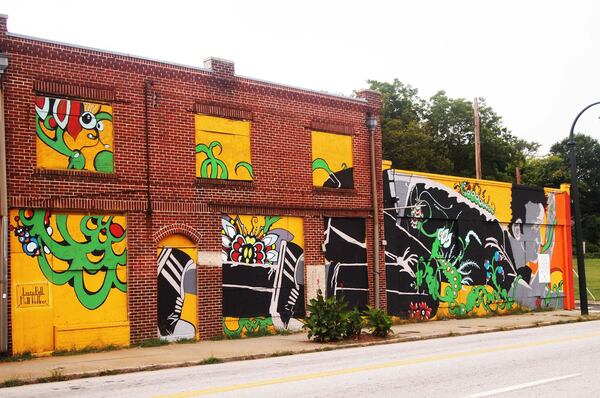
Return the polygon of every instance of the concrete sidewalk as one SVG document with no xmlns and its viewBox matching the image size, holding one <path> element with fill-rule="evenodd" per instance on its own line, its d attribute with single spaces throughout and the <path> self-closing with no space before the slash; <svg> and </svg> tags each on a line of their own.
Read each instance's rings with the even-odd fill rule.
<svg viewBox="0 0 600 398">
<path fill-rule="evenodd" d="M 196 343 L 180 344 L 171 344 L 159 347 L 123 349 L 105 352 L 44 357 L 15 362 L 0 362 L 0 387 L 4 383 L 11 384 L 64 379 L 193 365 L 210 362 L 217 358 L 221 361 L 228 361 L 331 349 L 417 340 L 533 327 L 585 320 L 600 320 L 600 313 L 593 311 L 586 317 L 581 317 L 578 311 L 559 310 L 550 312 L 535 312 L 517 315 L 509 315 L 484 318 L 474 318 L 401 324 L 393 326 L 394 335 L 384 340 L 368 340 L 364 342 L 348 341 L 340 343 L 320 344 L 307 340 L 306 333 L 251 338 L 235 340 L 201 341 Z"/>
</svg>

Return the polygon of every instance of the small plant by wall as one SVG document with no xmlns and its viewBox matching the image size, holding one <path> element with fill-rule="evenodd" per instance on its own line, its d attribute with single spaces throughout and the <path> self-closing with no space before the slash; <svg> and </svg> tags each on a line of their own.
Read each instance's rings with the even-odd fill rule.
<svg viewBox="0 0 600 398">
<path fill-rule="evenodd" d="M 358 309 L 349 310 L 347 302 L 343 296 L 339 298 L 335 296 L 325 298 L 319 290 L 316 298 L 311 300 L 307 307 L 310 314 L 304 321 L 304 328 L 308 330 L 308 339 L 313 338 L 318 342 L 325 342 L 338 341 L 347 338 L 359 339 L 364 327 L 368 327 L 373 336 L 384 338 L 391 334 L 392 318 L 383 310 L 370 307 L 365 311 L 361 311 Z"/>
<path fill-rule="evenodd" d="M 304 321 L 304 328 L 308 330 L 308 338 L 314 338 L 315 341 L 320 342 L 338 341 L 343 339 L 347 336 L 348 330 L 348 318 L 347 303 L 343 298 L 338 299 L 334 296 L 328 298 L 324 298 L 321 291 L 319 290 L 315 299 L 311 299 L 307 307 L 309 314 Z"/>
<path fill-rule="evenodd" d="M 366 318 L 366 324 L 369 329 L 374 336 L 381 337 L 385 337 L 392 332 L 391 328 L 392 324 L 392 318 L 381 309 L 377 309 L 369 306 L 365 312 Z"/>
<path fill-rule="evenodd" d="M 355 309 L 349 312 L 347 316 L 347 320 L 346 335 L 349 338 L 353 338 L 358 339 L 360 336 L 365 323 L 361 311 L 355 308 Z"/>
</svg>

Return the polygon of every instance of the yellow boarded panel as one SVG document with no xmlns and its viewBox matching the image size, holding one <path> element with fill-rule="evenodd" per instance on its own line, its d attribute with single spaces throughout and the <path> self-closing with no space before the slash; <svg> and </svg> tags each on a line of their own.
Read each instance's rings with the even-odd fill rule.
<svg viewBox="0 0 600 398">
<path fill-rule="evenodd" d="M 21 251 L 21 245 L 13 235 L 10 239 L 10 248 L 11 256 L 10 260 L 11 274 L 12 321 L 13 350 L 15 354 L 27 351 L 34 352 L 53 351 L 53 331 L 53 295 L 51 291 L 52 285 L 42 274 L 35 260 Z M 28 293 L 36 289 L 45 293 L 36 298 L 47 302 L 43 305 L 23 305 Z M 11 216 L 17 213 L 11 212 Z"/>
<path fill-rule="evenodd" d="M 353 180 L 351 175 L 353 166 L 352 147 L 352 137 L 349 135 L 336 134 L 316 131 L 312 131 L 312 164 L 313 186 L 320 187 L 329 186 L 326 182 L 330 181 L 331 187 L 340 188 L 353 188 Z M 340 174 L 351 174 L 348 179 L 343 178 Z"/>
<path fill-rule="evenodd" d="M 234 120 L 219 117 L 204 115 L 195 115 L 196 155 L 196 176 L 203 178 L 225 179 L 232 180 L 253 180 L 253 174 L 250 145 L 250 122 Z"/>
<path fill-rule="evenodd" d="M 90 347 L 103 347 L 111 345 L 116 346 L 129 346 L 129 341 L 130 329 L 129 322 L 113 322 L 106 324 L 92 324 L 69 327 L 65 327 L 57 326 L 55 330 L 55 350 L 79 350 Z"/>
<path fill-rule="evenodd" d="M 196 275 L 197 249 L 193 242 L 182 235 L 172 235 L 165 238 L 159 243 L 157 252 L 158 266 L 158 305 L 158 325 L 160 337 L 169 340 L 199 338 L 199 329 L 197 325 L 197 307 L 198 303 L 197 298 Z"/>
<path fill-rule="evenodd" d="M 36 114 L 36 141 L 37 167 L 44 169 L 64 169 L 85 170 L 109 173 L 114 173 L 114 163 L 112 105 L 58 98 L 40 96 L 36 98 L 35 110 Z"/>
<path fill-rule="evenodd" d="M 10 250 L 13 337 L 13 349 L 15 353 L 27 351 L 44 352 L 60 349 L 83 348 L 92 341 L 102 345 L 129 345 L 126 285 L 126 220 L 124 216 L 90 215 L 71 213 L 53 213 L 42 210 L 10 210 L 11 225 Z M 68 337 L 56 336 L 56 330 L 69 330 Z M 55 345 L 57 341 L 64 341 L 60 348 Z"/>
</svg>

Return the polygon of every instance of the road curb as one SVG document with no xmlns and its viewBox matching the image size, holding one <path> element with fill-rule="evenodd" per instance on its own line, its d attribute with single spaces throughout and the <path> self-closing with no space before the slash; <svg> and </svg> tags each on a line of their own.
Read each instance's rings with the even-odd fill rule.
<svg viewBox="0 0 600 398">
<path fill-rule="evenodd" d="M 24 379 L 15 378 L 0 383 L 0 388 L 7 388 L 16 386 L 81 379 L 86 378 L 116 375 L 146 371 L 151 371 L 194 366 L 269 358 L 344 349 L 365 347 L 435 339 L 442 338 L 464 336 L 477 334 L 526 329 L 563 324 L 593 321 L 600 320 L 600 316 L 596 315 L 563 320 L 549 321 L 540 321 L 533 323 L 508 326 L 492 327 L 487 329 L 444 332 L 422 336 L 411 336 L 391 337 L 384 340 L 377 340 L 360 343 L 346 342 L 328 343 L 314 348 L 298 350 L 283 350 L 278 352 L 237 356 L 223 358 L 213 357 L 205 358 L 201 360 L 156 364 L 134 367 L 112 369 L 90 372 L 72 373 L 64 375 L 58 374 L 47 377 Z M 58 370 L 62 368 L 58 367 L 51 370 Z"/>
</svg>

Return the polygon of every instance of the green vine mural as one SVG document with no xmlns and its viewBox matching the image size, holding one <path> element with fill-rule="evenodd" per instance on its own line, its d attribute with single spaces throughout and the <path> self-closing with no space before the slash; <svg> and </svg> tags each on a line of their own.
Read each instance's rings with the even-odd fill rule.
<svg viewBox="0 0 600 398">
<path fill-rule="evenodd" d="M 28 232 L 31 238 L 38 246 L 38 250 L 27 255 L 36 257 L 41 270 L 48 281 L 56 285 L 71 285 L 79 301 L 85 308 L 93 310 L 102 305 L 113 288 L 125 293 L 127 289 L 126 283 L 120 280 L 117 274 L 118 267 L 126 265 L 127 254 L 125 249 L 122 253 L 117 253 L 113 248 L 113 244 L 121 242 L 126 238 L 126 231 L 119 223 L 115 222 L 113 216 L 104 216 L 56 214 L 51 216 L 55 219 L 57 229 L 62 238 L 58 239 L 50 224 L 50 213 L 43 210 L 20 210 L 19 215 L 16 219 L 19 228 Z M 97 290 L 90 290 L 85 283 L 85 275 L 95 275 L 99 273 L 104 274 L 103 282 Z M 80 217 L 79 228 L 84 237 L 83 241 L 75 239 L 67 225 L 70 217 Z M 67 264 L 68 268 L 63 271 L 56 271 L 50 260 L 51 255 Z"/>
<path fill-rule="evenodd" d="M 271 317 L 251 317 L 247 318 L 240 318 L 236 319 L 237 325 L 237 329 L 230 329 L 228 321 L 224 319 L 223 323 L 224 327 L 224 333 L 227 338 L 238 338 L 244 335 L 261 334 L 259 335 L 270 334 L 274 327 L 273 322 Z"/>
<path fill-rule="evenodd" d="M 196 145 L 195 149 L 196 153 L 202 153 L 207 157 L 202 162 L 200 168 L 200 175 L 202 178 L 225 179 L 229 179 L 229 172 L 226 163 L 217 157 L 222 153 L 223 149 L 222 144 L 217 141 L 213 141 L 208 145 L 201 143 Z M 238 170 L 243 169 L 249 173 L 250 177 L 254 178 L 253 169 L 251 164 L 244 161 L 240 161 L 235 165 L 234 170 L 237 176 L 239 175 Z M 218 153 L 214 152 L 218 149 Z"/>
</svg>

